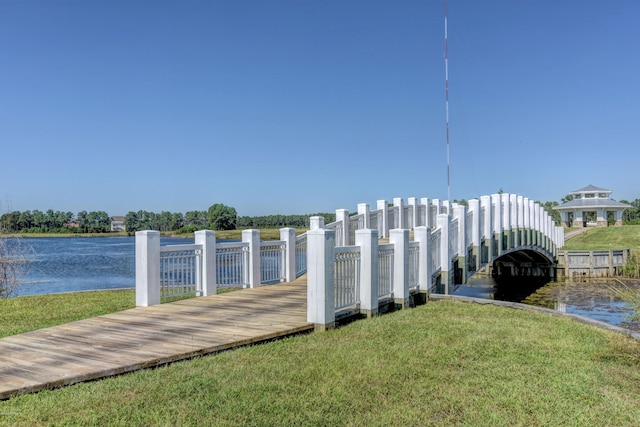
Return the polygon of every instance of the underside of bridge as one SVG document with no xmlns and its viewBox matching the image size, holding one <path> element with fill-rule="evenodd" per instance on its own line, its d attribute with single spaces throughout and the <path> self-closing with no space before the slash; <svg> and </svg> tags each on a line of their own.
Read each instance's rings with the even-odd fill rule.
<svg viewBox="0 0 640 427">
<path fill-rule="evenodd" d="M 537 282 L 546 282 L 555 279 L 555 262 L 545 254 L 532 249 L 515 249 L 498 257 L 492 262 L 490 267 L 491 275 L 498 283 L 502 281 L 510 281 L 515 278 Z"/>
</svg>

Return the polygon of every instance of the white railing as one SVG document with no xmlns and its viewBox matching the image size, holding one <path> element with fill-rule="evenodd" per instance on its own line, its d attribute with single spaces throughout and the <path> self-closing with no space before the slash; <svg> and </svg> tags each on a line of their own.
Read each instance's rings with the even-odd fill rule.
<svg viewBox="0 0 640 427">
<path fill-rule="evenodd" d="M 296 277 L 299 277 L 307 272 L 307 237 L 306 233 L 296 237 L 295 250 Z"/>
<path fill-rule="evenodd" d="M 260 254 L 261 276 L 261 284 L 270 284 L 286 281 L 285 262 L 286 243 L 282 241 L 266 241 L 260 243 Z"/>
<path fill-rule="evenodd" d="M 192 295 L 197 296 L 202 295 L 202 276 L 201 272 L 202 246 L 193 244 L 191 245 L 174 245 L 162 247 L 160 251 L 160 298 L 162 299 Z"/>
<path fill-rule="evenodd" d="M 441 256 L 440 252 L 441 242 L 441 234 L 442 234 L 440 229 L 436 229 L 431 235 L 431 252 L 432 256 L 431 261 L 431 271 L 435 273 L 441 270 Z"/>
<path fill-rule="evenodd" d="M 216 247 L 216 267 L 217 287 L 223 288 L 240 287 L 250 287 L 247 267 L 249 262 L 249 247 L 248 243 L 242 242 L 235 242 L 233 243 L 219 243 Z"/>
<path fill-rule="evenodd" d="M 393 292 L 394 262 L 393 254 L 394 254 L 394 244 L 380 244 L 378 247 L 378 272 L 379 276 L 378 281 L 378 297 L 392 296 Z"/>
<path fill-rule="evenodd" d="M 409 272 L 408 285 L 409 289 L 415 289 L 419 287 L 419 281 L 420 259 L 419 261 L 420 254 L 418 242 L 409 242 Z"/>
<path fill-rule="evenodd" d="M 360 248 L 356 246 L 344 246 L 335 248 L 335 268 L 334 272 L 335 276 L 334 302 L 336 310 L 340 310 L 348 307 L 357 305 L 358 301 L 360 280 Z"/>
</svg>

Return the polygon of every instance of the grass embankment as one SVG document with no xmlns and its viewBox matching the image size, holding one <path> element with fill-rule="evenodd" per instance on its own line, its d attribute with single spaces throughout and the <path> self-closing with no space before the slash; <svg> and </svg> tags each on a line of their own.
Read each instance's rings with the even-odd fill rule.
<svg viewBox="0 0 640 427">
<path fill-rule="evenodd" d="M 626 225 L 621 227 L 596 227 L 587 229 L 587 231 L 566 241 L 563 250 L 604 250 L 629 248 L 637 252 L 640 250 L 640 225 Z"/>
<path fill-rule="evenodd" d="M 450 301 L 440 301 L 368 320 L 356 322 L 337 330 L 300 336 L 98 381 L 14 398 L 0 403 L 0 424 L 13 425 L 426 425 L 636 425 L 640 415 L 640 343 L 614 333 L 546 314 Z"/>
</svg>

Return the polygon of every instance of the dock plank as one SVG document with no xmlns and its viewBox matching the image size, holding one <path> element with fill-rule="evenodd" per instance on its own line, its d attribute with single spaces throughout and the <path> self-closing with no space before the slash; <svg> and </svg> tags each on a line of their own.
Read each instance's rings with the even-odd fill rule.
<svg viewBox="0 0 640 427">
<path fill-rule="evenodd" d="M 212 296 L 194 298 L 148 307 L 140 307 L 0 339 L 0 400 L 13 396 L 105 377 L 261 342 L 314 329 L 306 320 L 306 281 L 298 279 L 294 282 L 235 291 Z"/>
</svg>

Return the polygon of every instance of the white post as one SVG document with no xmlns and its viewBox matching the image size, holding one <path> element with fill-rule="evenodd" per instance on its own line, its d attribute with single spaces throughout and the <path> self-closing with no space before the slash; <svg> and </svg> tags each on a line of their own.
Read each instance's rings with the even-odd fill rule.
<svg viewBox="0 0 640 427">
<path fill-rule="evenodd" d="M 378 266 L 379 262 L 378 255 L 378 230 L 364 229 L 356 231 L 356 245 L 360 247 L 361 260 L 360 261 L 360 311 L 370 317 L 375 316 L 378 311 L 378 299 L 379 277 Z"/>
<path fill-rule="evenodd" d="M 481 225 L 482 229 L 482 233 L 484 237 L 484 242 L 487 254 L 487 262 L 491 261 L 491 257 L 493 253 L 493 233 L 492 229 L 493 219 L 491 215 L 491 196 L 481 196 L 480 199 L 480 207 L 484 209 L 484 223 Z M 480 264 L 482 264 L 483 255 L 481 250 L 480 255 Z"/>
<path fill-rule="evenodd" d="M 216 241 L 215 232 L 210 230 L 201 230 L 195 232 L 195 244 L 202 245 L 202 295 L 205 296 L 215 295 L 217 292 L 216 269 Z"/>
<path fill-rule="evenodd" d="M 293 282 L 296 278 L 296 258 L 295 251 L 296 241 L 295 228 L 281 228 L 280 231 L 280 240 L 285 241 L 285 257 L 284 261 L 285 269 L 285 282 Z"/>
<path fill-rule="evenodd" d="M 431 205 L 430 200 L 429 198 L 422 198 L 421 197 L 420 202 L 424 207 L 425 215 L 425 220 L 423 225 L 430 229 L 433 225 L 430 216 Z"/>
<path fill-rule="evenodd" d="M 315 324 L 315 330 L 325 330 L 334 326 L 335 322 L 334 279 L 335 257 L 334 253 L 335 239 L 335 230 L 318 229 L 320 230 L 308 230 L 307 235 L 307 322 Z"/>
<path fill-rule="evenodd" d="M 418 207 L 418 203 L 417 198 L 413 197 L 409 197 L 411 198 L 408 198 L 408 204 L 411 208 L 410 209 L 411 214 L 410 215 L 410 228 L 413 229 L 420 225 Z"/>
<path fill-rule="evenodd" d="M 381 216 L 379 218 L 379 222 L 380 238 L 384 238 L 388 237 L 389 233 L 388 212 L 388 204 L 386 200 L 377 200 L 377 208 L 380 212 Z"/>
<path fill-rule="evenodd" d="M 260 231 L 254 229 L 242 230 L 242 241 L 249 243 L 249 264 L 247 267 L 249 287 L 254 288 L 261 286 L 261 277 L 260 254 Z"/>
<path fill-rule="evenodd" d="M 524 211 L 525 213 L 524 204 L 524 196 L 517 196 L 517 209 L 518 237 L 517 246 L 521 246 L 525 245 L 525 241 L 523 237 L 523 232 L 525 227 L 524 222 Z"/>
<path fill-rule="evenodd" d="M 451 260 L 449 244 L 450 225 L 451 217 L 447 214 L 437 214 L 437 225 L 441 232 L 440 250 L 441 270 L 441 282 L 444 287 L 444 294 L 449 294 L 450 284 L 452 284 L 452 278 L 450 273 L 451 267 Z"/>
<path fill-rule="evenodd" d="M 397 209 L 398 214 L 398 218 L 396 222 L 397 226 L 394 228 L 403 229 L 407 228 L 407 227 L 406 223 L 405 225 L 404 208 L 404 203 L 402 198 L 394 198 L 393 200 L 393 204 Z"/>
<path fill-rule="evenodd" d="M 462 283 L 466 283 L 467 275 L 467 243 L 472 237 L 466 235 L 466 218 L 467 210 L 466 206 L 456 204 L 452 207 L 454 215 L 458 221 L 458 240 L 455 244 L 457 245 L 456 249 L 458 257 L 458 267 L 461 271 Z"/>
<path fill-rule="evenodd" d="M 503 212 L 503 218 L 502 222 L 503 226 L 503 230 L 501 234 L 501 237 L 503 241 L 503 249 L 506 253 L 506 251 L 512 248 L 511 233 L 511 213 L 510 198 L 510 194 L 504 193 L 501 196 L 501 201 Z"/>
<path fill-rule="evenodd" d="M 477 199 L 472 199 L 468 201 L 469 205 L 469 210 L 472 214 L 472 219 L 471 234 L 470 239 L 472 247 L 472 253 L 475 262 L 472 264 L 474 271 L 478 271 L 480 267 L 480 258 L 481 236 L 482 232 L 481 231 L 482 224 L 480 224 L 480 201 Z"/>
<path fill-rule="evenodd" d="M 502 205 L 501 201 L 502 199 L 501 194 L 494 194 L 491 196 L 492 204 L 495 208 L 495 215 L 493 218 L 493 229 L 492 238 L 496 239 L 496 235 L 498 240 L 494 244 L 497 248 L 497 256 L 501 255 L 503 251 L 502 226 Z M 494 260 L 493 259 L 493 254 L 490 254 L 490 261 Z"/>
<path fill-rule="evenodd" d="M 442 201 L 438 199 L 432 199 L 432 205 L 436 207 L 436 217 L 437 219 L 437 215 L 441 214 L 442 206 Z"/>
<path fill-rule="evenodd" d="M 524 222 L 524 227 L 525 231 L 523 240 L 523 244 L 527 246 L 531 245 L 530 231 L 531 229 L 531 217 L 530 202 L 528 198 L 524 196 L 523 200 Z"/>
<path fill-rule="evenodd" d="M 357 210 L 359 215 L 363 215 L 364 221 L 363 221 L 365 230 L 366 229 L 370 229 L 371 227 L 370 209 L 369 204 L 363 203 L 357 205 Z"/>
<path fill-rule="evenodd" d="M 518 216 L 518 202 L 517 204 L 518 196 L 515 194 L 510 194 L 510 215 L 511 213 L 510 224 L 511 229 L 510 236 L 511 249 L 519 246 L 519 241 Z"/>
<path fill-rule="evenodd" d="M 337 246 L 348 246 L 349 244 L 350 229 L 349 228 L 350 224 L 349 223 L 349 211 L 346 209 L 336 209 L 336 221 L 342 223 L 342 234 L 341 238 L 337 236 L 336 237 L 337 240 L 336 243 Z"/>
<path fill-rule="evenodd" d="M 324 229 L 325 227 L 325 221 L 324 217 L 320 216 L 313 216 L 311 217 L 310 218 L 310 230 L 315 230 Z"/>
<path fill-rule="evenodd" d="M 409 307 L 409 230 L 405 229 L 394 229 L 390 231 L 389 243 L 394 244 L 394 262 L 393 291 L 395 304 L 399 305 L 403 308 Z"/>
<path fill-rule="evenodd" d="M 414 240 L 418 242 L 419 246 L 419 291 L 426 294 L 425 300 L 428 300 L 428 295 L 432 285 L 432 276 L 433 272 L 431 270 L 432 260 L 431 247 L 430 243 L 431 239 L 431 229 L 425 226 L 419 226 L 414 229 Z"/>
<path fill-rule="evenodd" d="M 160 233 L 157 231 L 139 231 L 135 233 L 136 272 L 135 270 L 136 286 L 136 306 L 150 306 L 160 304 Z"/>
</svg>

